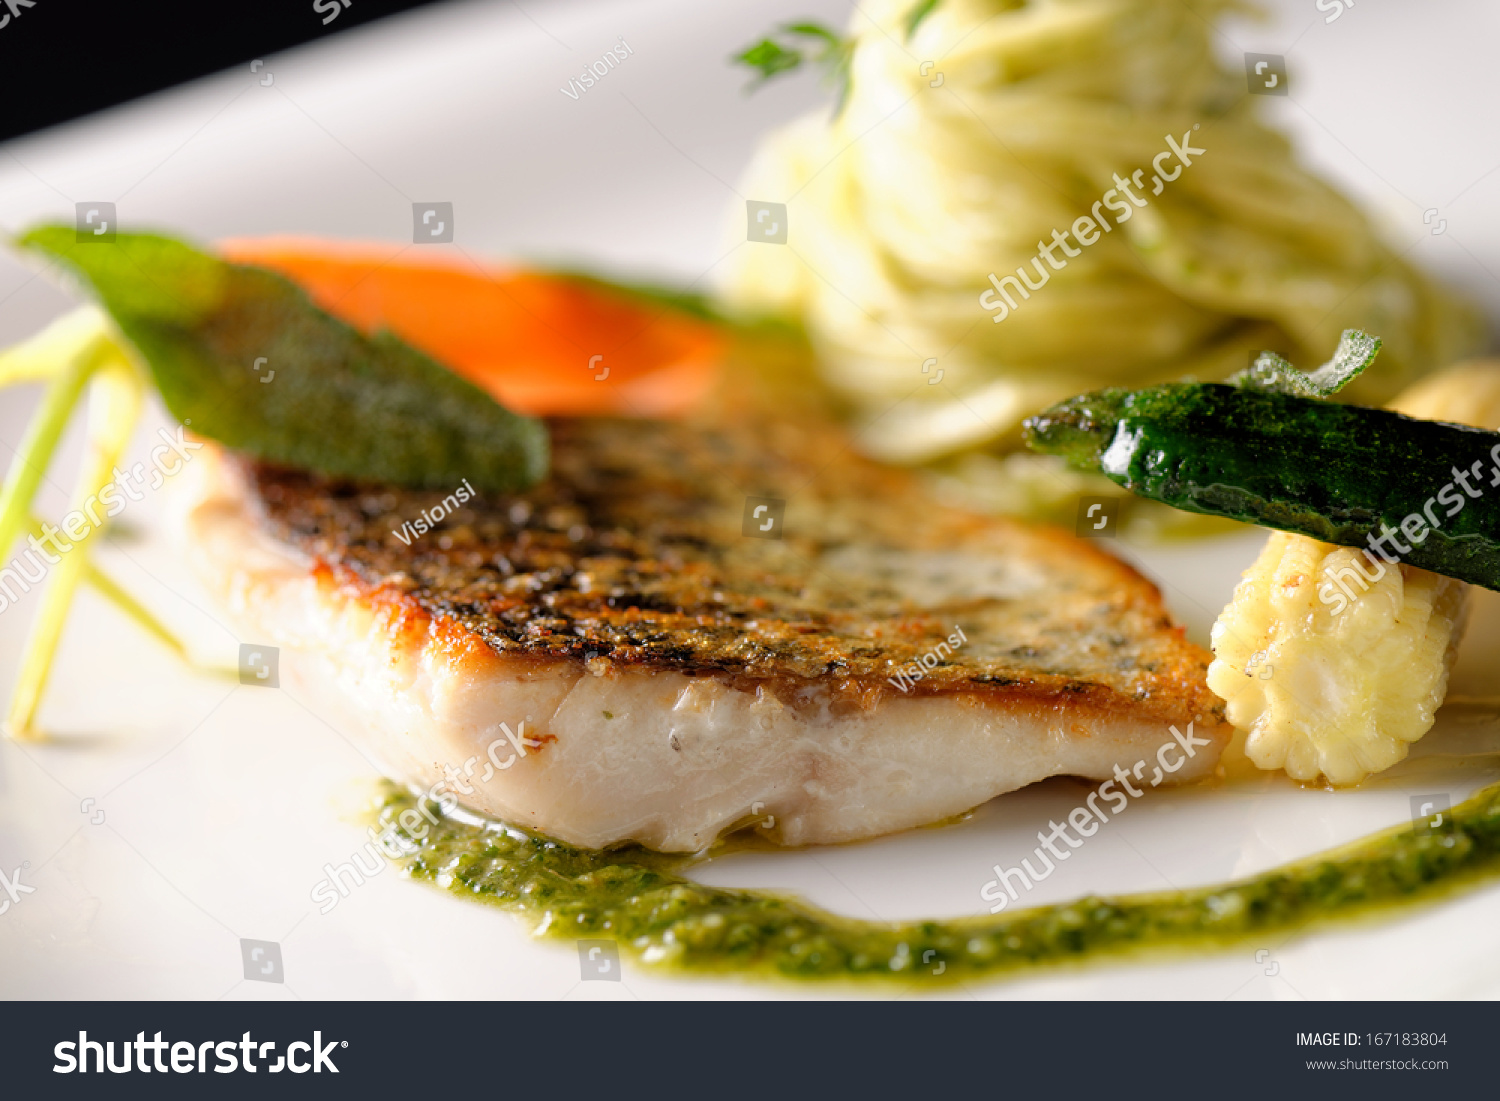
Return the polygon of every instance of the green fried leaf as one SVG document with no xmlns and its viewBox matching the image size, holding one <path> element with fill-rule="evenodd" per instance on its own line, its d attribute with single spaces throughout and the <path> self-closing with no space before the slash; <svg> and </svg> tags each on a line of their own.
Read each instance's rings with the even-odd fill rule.
<svg viewBox="0 0 1500 1101">
<path fill-rule="evenodd" d="M 265 460 L 331 475 L 423 488 L 452 487 L 467 478 L 477 489 L 518 491 L 544 478 L 548 463 L 547 431 L 539 421 L 511 413 L 480 389 L 387 332 L 367 336 L 316 307 L 303 290 L 279 274 L 253 266 L 228 263 L 176 240 L 156 235 L 119 233 L 113 242 L 78 242 L 72 226 L 35 227 L 19 239 L 21 246 L 56 257 L 83 278 L 148 365 L 167 408 L 195 432 Z"/>
<path fill-rule="evenodd" d="M 1344 330 L 1332 360 L 1312 372 L 1301 371 L 1275 352 L 1267 351 L 1260 353 L 1250 368 L 1231 377 L 1228 382 L 1241 388 L 1259 390 L 1309 398 L 1326 398 L 1332 396 L 1365 371 L 1374 361 L 1381 347 L 1381 340 L 1359 330 Z"/>
</svg>

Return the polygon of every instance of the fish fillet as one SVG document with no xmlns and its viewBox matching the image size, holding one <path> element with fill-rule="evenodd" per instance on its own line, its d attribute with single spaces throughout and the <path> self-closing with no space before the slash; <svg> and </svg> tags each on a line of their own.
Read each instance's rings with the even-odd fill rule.
<svg viewBox="0 0 1500 1101">
<path fill-rule="evenodd" d="M 747 824 L 788 845 L 851 841 L 953 817 L 1000 794 L 1060 773 L 1102 781 L 1141 762 L 1181 762 L 1169 780 L 1193 779 L 1212 769 L 1229 731 L 1203 676 L 1210 655 L 1185 640 L 1150 583 L 1117 559 L 1065 533 L 939 506 L 914 476 L 863 461 L 827 423 L 756 417 L 744 411 L 708 420 L 571 419 L 552 421 L 553 474 L 523 496 L 473 497 L 340 482 L 260 464 L 208 446 L 186 471 L 179 518 L 194 566 L 255 642 L 283 647 L 282 680 L 305 700 L 341 699 L 347 727 L 393 775 L 425 787 L 442 781 L 471 808 L 589 848 L 631 840 L 664 851 L 694 851 Z M 1187 757 L 1172 726 L 1199 742 Z"/>
</svg>

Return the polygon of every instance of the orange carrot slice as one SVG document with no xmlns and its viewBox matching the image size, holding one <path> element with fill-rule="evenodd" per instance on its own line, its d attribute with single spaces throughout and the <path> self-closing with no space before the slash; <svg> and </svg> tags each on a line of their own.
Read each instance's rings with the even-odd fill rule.
<svg viewBox="0 0 1500 1101">
<path fill-rule="evenodd" d="M 447 257 L 413 257 L 412 246 L 279 236 L 225 240 L 217 246 L 226 259 L 276 270 L 301 285 L 321 308 L 366 332 L 387 329 L 492 394 L 508 408 L 534 415 L 610 414 L 668 416 L 688 411 L 708 390 L 729 342 L 721 329 L 674 308 L 562 276 L 521 268 L 489 267 Z"/>
</svg>

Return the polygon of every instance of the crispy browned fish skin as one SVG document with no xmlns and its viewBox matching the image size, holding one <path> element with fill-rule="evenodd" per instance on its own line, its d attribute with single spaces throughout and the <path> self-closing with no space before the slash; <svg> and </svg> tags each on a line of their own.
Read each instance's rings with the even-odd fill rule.
<svg viewBox="0 0 1500 1101">
<path fill-rule="evenodd" d="M 743 689 L 765 688 L 793 705 L 814 695 L 822 703 L 867 708 L 898 689 L 888 681 L 962 628 L 968 638 L 911 686 L 912 695 L 967 695 L 995 703 L 1053 704 L 1080 716 L 1118 715 L 1214 728 L 1222 722 L 1221 705 L 1204 684 L 1209 654 L 1186 641 L 1164 610 L 1157 589 L 1126 564 L 1065 533 L 960 512 L 931 502 L 914 476 L 861 461 L 837 434 L 813 422 L 746 418 L 718 423 L 569 418 L 551 423 L 555 471 L 543 485 L 521 496 L 476 498 L 406 545 L 396 533 L 442 504 L 445 494 L 333 483 L 304 473 L 245 463 L 243 470 L 270 532 L 326 564 L 338 581 L 462 627 L 505 656 L 585 660 L 719 678 Z M 787 499 L 783 540 L 742 535 L 747 494 Z"/>
</svg>

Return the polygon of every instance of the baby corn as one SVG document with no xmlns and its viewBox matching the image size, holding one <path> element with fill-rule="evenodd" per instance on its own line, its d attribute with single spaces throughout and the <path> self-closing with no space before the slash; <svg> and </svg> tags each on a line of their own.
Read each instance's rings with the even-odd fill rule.
<svg viewBox="0 0 1500 1101">
<path fill-rule="evenodd" d="M 1309 781 L 1322 776 L 1334 784 L 1353 784 L 1404 759 L 1410 746 L 1430 729 L 1442 700 L 1467 613 L 1467 585 L 1415 567 L 1391 563 L 1365 551 L 1333 546 L 1302 536 L 1276 532 L 1245 576 L 1211 632 L 1215 661 L 1208 668 L 1209 687 L 1225 701 L 1229 722 L 1247 733 L 1246 754 L 1261 769 L 1282 769 L 1295 779 Z M 1477 362 L 1455 366 L 1405 391 L 1390 407 L 1409 416 L 1500 429 L 1500 362 Z"/>
</svg>

